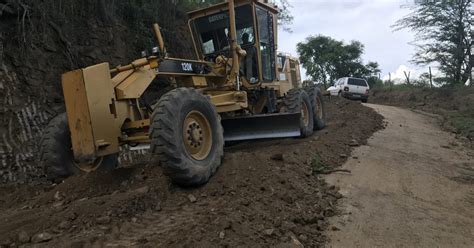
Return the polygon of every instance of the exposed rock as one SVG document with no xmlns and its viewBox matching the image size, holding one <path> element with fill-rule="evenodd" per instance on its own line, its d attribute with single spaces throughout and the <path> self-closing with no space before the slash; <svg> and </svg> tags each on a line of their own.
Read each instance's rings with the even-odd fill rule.
<svg viewBox="0 0 474 248">
<path fill-rule="evenodd" d="M 97 224 L 101 224 L 102 225 L 107 224 L 111 222 L 111 218 L 108 216 L 104 216 L 96 218 L 96 220 Z"/>
<path fill-rule="evenodd" d="M 291 248 L 292 247 L 299 248 L 303 248 L 304 246 L 296 237 L 292 235 L 290 241 Z"/>
<path fill-rule="evenodd" d="M 62 199 L 61 195 L 59 191 L 56 191 L 55 195 L 54 193 L 54 198 L 56 201 L 60 201 Z"/>
<path fill-rule="evenodd" d="M 290 239 L 288 242 L 282 243 L 276 246 L 278 248 L 304 248 L 304 246 L 293 234 L 292 236 L 291 234 Z"/>
<path fill-rule="evenodd" d="M 298 236 L 298 239 L 304 242 L 308 240 L 308 237 L 306 235 L 302 234 Z"/>
<path fill-rule="evenodd" d="M 31 238 L 31 241 L 34 243 L 38 243 L 47 242 L 51 240 L 52 239 L 52 235 L 46 232 L 42 233 L 39 233 L 35 235 Z"/>
<path fill-rule="evenodd" d="M 188 200 L 192 203 L 194 203 L 198 200 L 197 199 L 194 195 L 190 194 L 187 196 Z"/>
<path fill-rule="evenodd" d="M 222 230 L 220 233 L 219 231 L 219 237 L 220 239 L 224 239 L 225 238 L 225 234 Z"/>
<path fill-rule="evenodd" d="M 225 230 L 233 229 L 232 228 L 232 222 L 227 220 L 228 221 L 224 221 L 223 226 Z"/>
<path fill-rule="evenodd" d="M 70 222 L 66 220 L 67 221 L 62 221 L 58 226 L 60 229 L 65 230 L 70 228 L 71 227 L 71 223 Z"/>
<path fill-rule="evenodd" d="M 74 212 L 70 212 L 72 213 L 68 214 L 67 218 L 70 220 L 76 220 L 78 216 L 78 214 Z"/>
<path fill-rule="evenodd" d="M 283 155 L 282 153 L 276 153 L 278 154 L 273 154 L 271 157 L 272 160 L 281 161 L 283 161 L 284 160 Z"/>
<path fill-rule="evenodd" d="M 264 234 L 268 236 L 272 236 L 274 234 L 274 230 L 275 229 L 272 228 L 264 230 Z"/>
<path fill-rule="evenodd" d="M 250 202 L 246 199 L 242 199 L 241 202 L 241 204 L 245 206 L 249 206 L 250 204 Z"/>
<path fill-rule="evenodd" d="M 349 146 L 354 147 L 360 146 L 361 145 L 357 142 L 358 141 L 354 139 L 350 141 Z"/>
<path fill-rule="evenodd" d="M 18 240 L 20 243 L 21 244 L 29 243 L 30 241 L 30 237 L 26 231 L 20 231 L 18 234 Z"/>
<path fill-rule="evenodd" d="M 149 192 L 149 188 L 148 186 L 144 186 L 144 187 L 139 188 L 135 190 L 135 192 L 140 194 L 144 194 Z"/>
</svg>

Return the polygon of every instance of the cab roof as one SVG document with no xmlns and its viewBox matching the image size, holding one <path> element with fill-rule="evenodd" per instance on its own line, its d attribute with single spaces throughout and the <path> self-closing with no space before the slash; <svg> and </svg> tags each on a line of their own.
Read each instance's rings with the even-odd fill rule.
<svg viewBox="0 0 474 248">
<path fill-rule="evenodd" d="M 221 3 L 204 8 L 188 12 L 188 15 L 189 19 L 194 19 L 198 17 L 206 16 L 210 15 L 224 11 L 228 9 L 228 1 Z M 239 6 L 247 4 L 254 3 L 276 14 L 279 12 L 277 6 L 272 4 L 267 1 L 269 0 L 234 0 L 236 8 L 238 6 Z"/>
</svg>

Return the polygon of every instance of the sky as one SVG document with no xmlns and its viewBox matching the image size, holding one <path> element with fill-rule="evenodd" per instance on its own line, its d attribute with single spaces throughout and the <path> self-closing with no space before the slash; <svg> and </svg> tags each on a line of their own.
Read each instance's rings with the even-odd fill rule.
<svg viewBox="0 0 474 248">
<path fill-rule="evenodd" d="M 388 79 L 388 73 L 391 72 L 393 78 L 404 78 L 403 70 L 410 70 L 412 78 L 428 70 L 427 68 L 421 68 L 409 63 L 415 51 L 413 46 L 408 44 L 414 40 L 414 35 L 409 30 L 393 31 L 392 25 L 399 19 L 410 13 L 410 9 L 406 7 L 410 0 L 288 0 L 292 6 L 291 11 L 294 17 L 294 22 L 289 27 L 293 30 L 292 34 L 279 29 L 279 45 L 278 50 L 290 53 L 297 57 L 296 44 L 305 40 L 307 36 L 320 34 L 344 41 L 348 43 L 352 40 L 357 40 L 365 44 L 365 53 L 363 57 L 364 62 L 373 61 L 378 62 L 382 72 L 381 77 Z M 302 74 L 306 74 L 303 67 Z"/>
</svg>

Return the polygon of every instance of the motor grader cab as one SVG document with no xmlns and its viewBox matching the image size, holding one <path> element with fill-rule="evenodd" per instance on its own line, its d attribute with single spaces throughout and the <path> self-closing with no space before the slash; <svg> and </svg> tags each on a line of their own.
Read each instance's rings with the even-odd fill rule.
<svg viewBox="0 0 474 248">
<path fill-rule="evenodd" d="M 158 24 L 153 26 L 159 46 L 151 55 L 137 60 L 128 65 L 111 68 L 107 62 L 63 74 L 62 82 L 66 113 L 53 119 L 47 129 L 41 147 L 40 161 L 49 179 L 58 180 L 80 172 L 116 167 L 120 146 L 126 145 L 133 147 L 149 147 L 154 158 L 174 182 L 183 185 L 196 185 L 205 183 L 221 164 L 224 142 L 249 139 L 284 137 L 305 137 L 311 135 L 314 129 L 323 129 L 325 115 L 320 90 L 313 87 L 302 89 L 297 59 L 285 54 L 277 54 L 277 9 L 266 1 L 252 0 L 233 0 L 189 13 L 189 25 L 196 53 L 196 60 L 173 58 L 168 55 Z M 142 95 L 157 77 L 174 78 L 173 89 L 158 98 L 155 105 L 143 101 Z"/>
</svg>

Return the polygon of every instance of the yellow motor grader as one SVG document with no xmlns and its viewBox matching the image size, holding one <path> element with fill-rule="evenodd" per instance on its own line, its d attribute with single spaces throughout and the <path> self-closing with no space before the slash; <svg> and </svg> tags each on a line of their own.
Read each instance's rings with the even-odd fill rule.
<svg viewBox="0 0 474 248">
<path fill-rule="evenodd" d="M 159 164 L 174 182 L 181 185 L 198 185 L 207 182 L 222 162 L 224 143 L 228 141 L 282 137 L 308 137 L 315 130 L 324 128 L 325 112 L 320 90 L 315 87 L 301 88 L 298 60 L 287 55 L 277 53 L 277 8 L 267 1 L 255 0 L 230 0 L 223 3 L 189 13 L 189 27 L 193 40 L 196 56 L 195 60 L 168 57 L 158 24 L 153 27 L 159 46 L 150 53 L 128 65 L 111 68 L 107 62 L 65 73 L 62 77 L 62 85 L 66 108 L 66 113 L 53 119 L 47 128 L 41 145 L 40 160 L 49 179 L 55 181 L 83 171 L 87 172 L 116 166 L 120 146 L 127 145 L 131 147 L 148 146 Z M 155 105 L 143 101 L 143 94 L 157 77 L 171 78 L 172 89 L 157 99 Z"/>
</svg>

